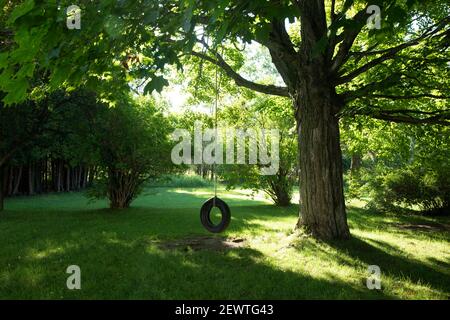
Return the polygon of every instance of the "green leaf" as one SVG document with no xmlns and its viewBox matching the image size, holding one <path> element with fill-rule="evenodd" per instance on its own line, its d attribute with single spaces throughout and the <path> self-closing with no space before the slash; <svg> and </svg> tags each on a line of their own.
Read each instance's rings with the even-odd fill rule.
<svg viewBox="0 0 450 320">
<path fill-rule="evenodd" d="M 31 78 L 33 76 L 35 68 L 36 65 L 33 63 L 26 63 L 28 64 L 24 64 L 18 72 L 16 77 L 23 78 L 27 77 Z"/>
<path fill-rule="evenodd" d="M 13 76 L 13 70 L 11 66 L 7 67 L 9 68 L 4 68 L 3 72 L 0 75 L 0 89 L 4 90 L 5 91 L 9 91 L 6 89 L 12 80 L 11 80 Z"/>
<path fill-rule="evenodd" d="M 71 73 L 71 68 L 66 65 L 62 65 L 57 67 L 51 75 L 50 80 L 50 87 L 57 89 L 61 84 L 63 84 L 65 80 L 69 77 Z"/>
<path fill-rule="evenodd" d="M 146 12 L 144 18 L 143 17 L 143 22 L 144 24 L 148 24 L 155 23 L 157 20 L 159 15 L 159 11 L 157 10 L 151 10 L 153 11 Z"/>
<path fill-rule="evenodd" d="M 11 53 L 11 58 L 15 60 L 14 61 L 22 63 L 25 62 L 32 60 L 34 57 L 34 53 L 31 49 L 27 48 L 18 48 Z"/>
<path fill-rule="evenodd" d="M 27 96 L 28 82 L 27 80 L 22 78 L 23 79 L 18 79 L 9 83 L 7 89 L 8 93 L 3 100 L 3 102 L 7 105 L 9 105 L 17 103 L 22 101 L 25 100 L 26 96 Z"/>
<path fill-rule="evenodd" d="M 264 41 L 268 40 L 271 29 L 271 26 L 268 24 L 263 24 L 255 30 L 255 38 L 260 41 Z"/>
<path fill-rule="evenodd" d="M 191 26 L 191 22 L 193 15 L 193 8 L 190 4 L 186 10 L 183 16 L 183 29 L 186 33 L 187 32 L 190 30 Z"/>
<path fill-rule="evenodd" d="M 8 53 L 6 52 L 2 52 L 4 53 L 0 53 L 0 69 L 2 69 L 6 67 L 8 63 Z"/>
<path fill-rule="evenodd" d="M 61 48 L 62 47 L 57 47 L 53 49 L 49 52 L 48 57 L 49 61 L 50 60 L 54 58 L 58 58 L 60 54 Z"/>
<path fill-rule="evenodd" d="M 216 35 L 215 42 L 218 43 L 222 42 L 228 30 L 229 23 L 228 19 L 221 24 L 221 26 Z"/>
<path fill-rule="evenodd" d="M 34 0 L 26 0 L 26 1 L 16 7 L 12 12 L 10 17 L 7 22 L 11 24 L 13 23 L 19 18 L 23 16 L 29 12 L 33 9 L 35 5 Z"/>
<path fill-rule="evenodd" d="M 167 80 L 163 77 L 161 76 L 157 76 L 153 78 L 152 78 L 150 82 L 145 86 L 144 90 L 144 94 L 150 93 L 154 91 L 155 90 L 159 93 L 162 91 L 163 87 L 169 84 Z"/>
<path fill-rule="evenodd" d="M 26 62 L 33 60 L 35 56 L 40 48 L 41 41 L 45 33 L 45 29 L 43 26 L 32 28 L 31 29 L 25 26 L 21 26 L 17 31 L 14 37 L 15 41 L 19 46 L 15 50 L 11 52 L 11 57 L 14 61 L 19 63 Z"/>
</svg>

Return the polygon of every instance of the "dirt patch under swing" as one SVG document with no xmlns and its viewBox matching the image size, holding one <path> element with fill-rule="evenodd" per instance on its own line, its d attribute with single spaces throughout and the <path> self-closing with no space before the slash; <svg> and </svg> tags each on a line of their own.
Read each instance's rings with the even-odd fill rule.
<svg viewBox="0 0 450 320">
<path fill-rule="evenodd" d="M 242 238 L 228 238 L 208 236 L 193 236 L 184 238 L 161 242 L 157 244 L 160 249 L 171 250 L 178 250 L 187 251 L 191 250 L 195 251 L 204 250 L 209 250 L 218 251 L 227 250 L 244 247 L 245 245 L 245 240 Z"/>
</svg>

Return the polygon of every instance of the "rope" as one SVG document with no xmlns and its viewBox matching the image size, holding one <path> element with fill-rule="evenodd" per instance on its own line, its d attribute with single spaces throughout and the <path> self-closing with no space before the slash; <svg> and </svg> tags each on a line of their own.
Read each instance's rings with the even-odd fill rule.
<svg viewBox="0 0 450 320">
<path fill-rule="evenodd" d="M 218 82 L 218 67 L 216 64 L 215 69 L 215 96 L 214 115 L 215 135 L 215 141 L 216 145 L 215 152 L 217 152 L 217 148 L 218 130 L 217 124 L 218 122 L 217 112 L 218 106 L 219 93 Z M 217 177 L 216 166 L 216 162 L 215 160 L 213 164 L 214 184 L 214 206 L 215 204 L 215 199 L 217 196 Z"/>
</svg>

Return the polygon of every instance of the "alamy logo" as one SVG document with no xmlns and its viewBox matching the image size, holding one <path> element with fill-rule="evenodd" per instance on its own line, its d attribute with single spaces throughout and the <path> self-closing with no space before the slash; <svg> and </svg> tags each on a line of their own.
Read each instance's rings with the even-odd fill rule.
<svg viewBox="0 0 450 320">
<path fill-rule="evenodd" d="M 75 265 L 71 265 L 66 269 L 66 273 L 71 274 L 67 279 L 66 284 L 66 285 L 69 290 L 77 290 L 81 289 L 81 270 L 79 266 Z"/>
<path fill-rule="evenodd" d="M 72 5 L 67 8 L 66 12 L 67 18 L 66 23 L 67 27 L 69 30 L 76 29 L 81 29 L 81 9 L 76 5 Z"/>
<path fill-rule="evenodd" d="M 369 265 L 368 267 L 368 271 L 369 275 L 366 281 L 367 288 L 370 290 L 376 289 L 379 290 L 381 289 L 381 271 L 379 266 L 375 265 Z"/>
<path fill-rule="evenodd" d="M 367 20 L 367 25 L 369 29 L 381 29 L 381 10 L 379 6 L 375 5 L 369 5 L 366 12 L 371 15 Z"/>
<path fill-rule="evenodd" d="M 231 128 L 221 129 L 208 128 L 204 130 L 202 122 L 196 121 L 194 125 L 194 139 L 193 143 L 194 149 L 192 153 L 192 137 L 190 132 L 185 129 L 176 129 L 172 134 L 172 139 L 176 141 L 182 140 L 172 149 L 171 156 L 172 162 L 177 165 L 182 164 L 246 164 L 246 154 L 248 151 L 248 164 L 261 164 L 261 175 L 274 175 L 278 172 L 279 166 L 279 129 L 265 129 L 259 130 L 251 129 L 243 130 Z M 224 159 L 224 150 L 225 152 L 225 162 Z"/>
</svg>

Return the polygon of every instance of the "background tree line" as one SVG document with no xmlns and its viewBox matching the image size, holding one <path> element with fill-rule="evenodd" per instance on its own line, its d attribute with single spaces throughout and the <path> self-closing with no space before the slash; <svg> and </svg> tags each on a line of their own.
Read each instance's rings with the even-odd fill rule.
<svg viewBox="0 0 450 320">
<path fill-rule="evenodd" d="M 119 100 L 116 106 L 112 107 L 101 102 L 95 93 L 86 90 L 68 91 L 61 90 L 35 100 L 29 100 L 22 105 L 10 106 L 0 105 L 0 155 L 2 160 L 0 168 L 0 209 L 5 196 L 32 195 L 39 193 L 76 191 L 90 187 L 88 196 L 100 198 L 105 197 L 109 198 L 111 207 L 116 208 L 128 207 L 139 191 L 140 185 L 151 177 L 158 176 L 171 169 L 169 139 L 170 121 L 150 98 L 138 102 L 131 98 Z"/>
<path fill-rule="evenodd" d="M 168 138 L 174 128 L 186 128 L 193 134 L 195 121 L 201 121 L 206 129 L 214 127 L 213 113 L 188 110 L 178 114 L 168 113 L 164 104 L 152 98 L 128 99 L 112 107 L 100 102 L 95 93 L 85 90 L 67 92 L 61 90 L 39 100 L 29 100 L 24 105 L 0 107 L 2 171 L 2 196 L 33 195 L 38 193 L 78 191 L 88 188 L 87 195 L 93 198 L 109 198 L 111 207 L 116 208 L 128 207 L 146 184 L 151 184 L 167 173 L 194 174 L 211 181 L 214 177 L 212 165 L 197 164 L 174 167 L 170 159 L 170 149 L 176 143 Z M 444 214 L 449 212 L 449 165 L 448 127 L 413 126 L 402 124 L 389 124 L 369 119 L 354 120 L 349 118 L 341 123 L 345 191 L 349 198 L 360 198 L 368 201 L 369 205 L 381 210 L 401 211 L 415 209 L 430 214 Z M 251 128 L 278 128 L 280 132 L 280 168 L 275 176 L 262 176 L 259 165 L 218 165 L 216 171 L 220 181 L 228 188 L 243 188 L 264 192 L 276 205 L 285 206 L 290 205 L 298 177 L 298 155 L 296 147 L 295 128 L 290 120 L 292 116 L 288 100 L 255 94 L 250 91 L 237 92 L 223 87 L 223 96 L 233 94 L 233 98 L 218 111 L 218 127 Z M 248 140 L 246 153 L 248 158 Z"/>
</svg>

